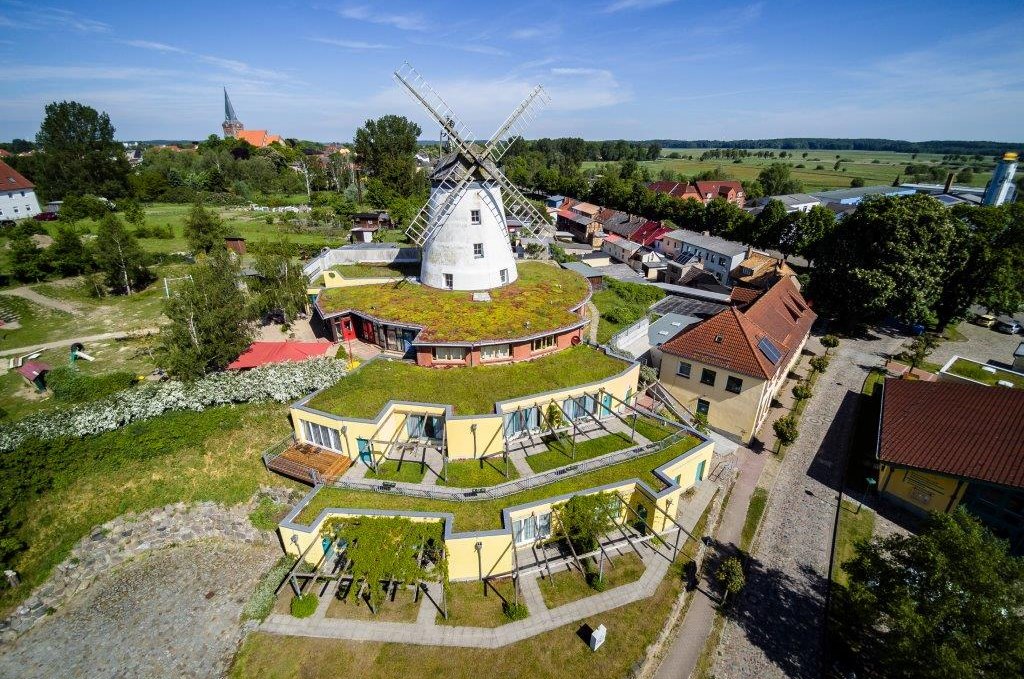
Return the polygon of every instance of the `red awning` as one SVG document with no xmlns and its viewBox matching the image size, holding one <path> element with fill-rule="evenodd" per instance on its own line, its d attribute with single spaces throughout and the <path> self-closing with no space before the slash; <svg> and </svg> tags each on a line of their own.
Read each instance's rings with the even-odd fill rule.
<svg viewBox="0 0 1024 679">
<path fill-rule="evenodd" d="M 332 345 L 328 342 L 299 342 L 286 341 L 282 342 L 255 342 L 233 362 L 228 365 L 228 369 L 247 369 L 269 364 L 290 361 L 301 361 L 318 356 L 323 356 Z"/>
</svg>

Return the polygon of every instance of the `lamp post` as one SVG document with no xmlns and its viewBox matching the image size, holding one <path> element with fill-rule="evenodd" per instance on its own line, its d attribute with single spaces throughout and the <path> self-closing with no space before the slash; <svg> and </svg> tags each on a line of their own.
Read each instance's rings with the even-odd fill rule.
<svg viewBox="0 0 1024 679">
<path fill-rule="evenodd" d="M 483 584 L 483 593 L 485 597 L 487 593 L 486 581 L 484 583 L 482 572 L 482 548 L 483 546 L 481 541 L 477 541 L 474 546 L 478 559 L 478 570 L 480 579 Z"/>
</svg>

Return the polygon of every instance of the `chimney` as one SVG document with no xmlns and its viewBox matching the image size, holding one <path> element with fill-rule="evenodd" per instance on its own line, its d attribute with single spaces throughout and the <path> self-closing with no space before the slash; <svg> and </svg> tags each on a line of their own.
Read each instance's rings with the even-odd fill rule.
<svg viewBox="0 0 1024 679">
<path fill-rule="evenodd" d="M 710 236 L 710 232 L 707 230 L 703 231 L 702 230 L 702 235 L 706 237 L 708 237 Z"/>
<path fill-rule="evenodd" d="M 948 172 L 946 180 L 944 186 L 943 193 L 948 194 L 950 191 L 955 178 L 955 172 Z"/>
<path fill-rule="evenodd" d="M 746 254 L 745 258 L 747 259 L 751 258 L 753 253 L 753 249 L 752 246 L 748 245 L 746 250 Z"/>
</svg>

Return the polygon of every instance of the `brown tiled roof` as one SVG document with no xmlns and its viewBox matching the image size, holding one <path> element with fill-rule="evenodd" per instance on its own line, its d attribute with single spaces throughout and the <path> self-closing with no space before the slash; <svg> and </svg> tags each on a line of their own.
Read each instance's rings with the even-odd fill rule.
<svg viewBox="0 0 1024 679">
<path fill-rule="evenodd" d="M 0 192 L 4 191 L 25 190 L 34 189 L 34 185 L 23 176 L 11 167 L 2 161 L 0 161 Z"/>
<path fill-rule="evenodd" d="M 879 459 L 883 462 L 1024 489 L 1024 390 L 949 382 L 928 382 L 890 378 L 884 384 L 882 416 L 878 450 Z"/>
<path fill-rule="evenodd" d="M 661 346 L 667 353 L 768 380 L 784 368 L 801 345 L 816 317 L 790 279 L 786 278 L 779 281 L 744 310 L 731 307 L 702 322 L 683 331 Z M 779 360 L 773 363 L 760 346 L 766 338 L 780 354 Z"/>
<path fill-rule="evenodd" d="M 747 306 L 758 298 L 763 291 L 759 289 L 741 287 L 737 286 L 732 289 L 730 293 L 730 300 L 741 307 Z"/>
</svg>

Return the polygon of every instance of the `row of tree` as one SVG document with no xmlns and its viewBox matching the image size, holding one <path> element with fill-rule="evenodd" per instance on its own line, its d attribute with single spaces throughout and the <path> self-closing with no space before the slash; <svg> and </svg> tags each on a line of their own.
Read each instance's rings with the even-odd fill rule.
<svg viewBox="0 0 1024 679">
<path fill-rule="evenodd" d="M 945 140 L 914 142 L 876 138 L 767 138 L 769 139 L 700 140 L 659 139 L 635 142 L 641 144 L 648 143 L 657 144 L 663 148 L 721 148 L 811 150 L 847 150 L 945 154 L 981 154 L 998 160 L 1005 151 L 1024 150 L 1024 143 L 1020 142 L 965 141 Z"/>
</svg>

